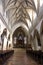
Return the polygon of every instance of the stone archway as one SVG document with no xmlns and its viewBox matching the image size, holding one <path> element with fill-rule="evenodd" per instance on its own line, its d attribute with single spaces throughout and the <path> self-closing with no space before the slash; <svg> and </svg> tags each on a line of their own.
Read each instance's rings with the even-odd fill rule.
<svg viewBox="0 0 43 65">
<path fill-rule="evenodd" d="M 18 27 L 14 32 L 12 36 L 13 42 L 14 47 L 18 47 L 22 48 L 26 47 L 27 41 L 27 35 L 22 27 Z"/>
</svg>

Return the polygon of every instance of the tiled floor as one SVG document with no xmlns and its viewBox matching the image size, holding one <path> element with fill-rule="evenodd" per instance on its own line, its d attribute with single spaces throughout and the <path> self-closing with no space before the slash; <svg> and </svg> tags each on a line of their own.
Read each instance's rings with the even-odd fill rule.
<svg viewBox="0 0 43 65">
<path fill-rule="evenodd" d="M 40 65 L 38 64 L 31 58 L 26 55 L 26 53 L 25 49 L 13 49 L 15 50 L 13 56 L 9 58 L 5 64 L 3 65 Z"/>
</svg>

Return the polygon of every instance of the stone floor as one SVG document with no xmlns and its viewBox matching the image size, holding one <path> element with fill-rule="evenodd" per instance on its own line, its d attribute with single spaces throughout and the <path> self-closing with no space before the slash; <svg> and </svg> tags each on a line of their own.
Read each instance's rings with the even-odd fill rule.
<svg viewBox="0 0 43 65">
<path fill-rule="evenodd" d="M 26 55 L 26 50 L 24 49 L 19 48 L 19 50 L 17 47 L 15 50 L 14 48 L 14 52 L 13 56 L 10 57 L 4 65 L 38 65 L 40 64 L 36 64 L 38 63 L 33 60 L 33 59 Z"/>
</svg>

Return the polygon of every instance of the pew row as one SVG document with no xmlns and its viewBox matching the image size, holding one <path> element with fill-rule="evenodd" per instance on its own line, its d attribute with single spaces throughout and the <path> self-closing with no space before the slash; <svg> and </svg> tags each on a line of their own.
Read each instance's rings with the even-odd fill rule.
<svg viewBox="0 0 43 65">
<path fill-rule="evenodd" d="M 37 51 L 33 50 L 35 51 L 31 50 L 26 50 L 27 55 L 28 55 L 40 64 L 43 64 L 43 51 L 42 53 L 39 49 L 39 51 Z"/>
<path fill-rule="evenodd" d="M 1 64 L 5 63 L 7 59 L 13 55 L 14 51 L 15 50 L 5 50 L 7 51 L 3 50 L 5 51 L 0 51 L 0 64 Z"/>
</svg>

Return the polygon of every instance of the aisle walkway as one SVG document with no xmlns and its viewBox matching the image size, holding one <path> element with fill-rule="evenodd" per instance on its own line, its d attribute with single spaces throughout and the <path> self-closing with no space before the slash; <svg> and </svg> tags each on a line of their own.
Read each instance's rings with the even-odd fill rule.
<svg viewBox="0 0 43 65">
<path fill-rule="evenodd" d="M 25 49 L 14 49 L 14 53 L 12 57 L 10 58 L 9 59 L 4 65 L 38 65 L 36 62 L 26 55 L 26 53 Z"/>
</svg>

